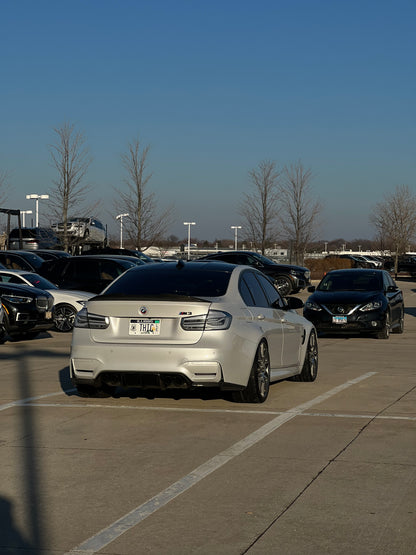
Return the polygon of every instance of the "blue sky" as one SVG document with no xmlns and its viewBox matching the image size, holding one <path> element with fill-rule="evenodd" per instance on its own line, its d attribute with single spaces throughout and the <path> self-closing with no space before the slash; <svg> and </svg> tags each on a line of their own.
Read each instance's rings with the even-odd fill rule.
<svg viewBox="0 0 416 555">
<path fill-rule="evenodd" d="M 186 238 L 185 221 L 196 221 L 191 235 L 203 239 L 234 237 L 230 225 L 241 225 L 238 206 L 243 193 L 249 191 L 248 171 L 267 158 L 282 166 L 299 160 L 313 172 L 312 189 L 323 205 L 321 239 L 374 237 L 368 216 L 375 203 L 399 184 L 416 189 L 416 101 L 416 2 L 373 0 L 208 1 L 0 0 L 1 101 L 0 106 L 0 171 L 8 173 L 7 208 L 34 209 L 34 202 L 25 199 L 26 193 L 47 193 L 55 176 L 47 146 L 54 141 L 52 129 L 68 121 L 84 133 L 93 158 L 86 180 L 95 190 L 90 196 L 102 199 L 99 217 L 117 234 L 114 187 L 122 185 L 123 173 L 120 156 L 135 137 L 151 147 L 149 163 L 153 175 L 150 186 L 157 196 L 161 210 L 174 204 L 174 222 L 168 232 Z M 47 207 L 41 203 L 41 220 L 45 223 Z"/>
</svg>

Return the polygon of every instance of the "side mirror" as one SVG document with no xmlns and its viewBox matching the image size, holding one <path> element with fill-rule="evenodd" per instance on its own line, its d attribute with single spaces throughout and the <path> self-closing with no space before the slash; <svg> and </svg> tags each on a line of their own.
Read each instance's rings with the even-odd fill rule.
<svg viewBox="0 0 416 555">
<path fill-rule="evenodd" d="M 307 289 L 307 291 L 312 293 L 315 292 L 316 288 L 315 286 L 309 286 Z"/>
<path fill-rule="evenodd" d="M 400 289 L 396 286 L 394 286 L 390 285 L 389 287 L 388 285 L 387 292 L 393 293 L 391 292 L 396 292 Z"/>
<path fill-rule="evenodd" d="M 285 297 L 285 298 L 287 306 L 287 309 L 294 310 L 303 308 L 304 304 L 302 300 L 297 297 L 289 297 Z"/>
</svg>

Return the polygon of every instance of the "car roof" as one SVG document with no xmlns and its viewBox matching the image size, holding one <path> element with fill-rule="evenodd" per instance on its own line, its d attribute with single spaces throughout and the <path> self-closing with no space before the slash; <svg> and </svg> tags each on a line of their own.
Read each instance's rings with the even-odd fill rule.
<svg viewBox="0 0 416 555">
<path fill-rule="evenodd" d="M 27 270 L 18 269 L 0 268 L 0 272 L 4 274 L 29 274 L 33 272 L 31 272 Z"/>
</svg>

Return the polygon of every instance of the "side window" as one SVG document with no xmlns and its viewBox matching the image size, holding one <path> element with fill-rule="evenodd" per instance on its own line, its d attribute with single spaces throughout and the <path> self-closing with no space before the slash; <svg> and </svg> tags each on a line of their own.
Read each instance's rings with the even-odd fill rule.
<svg viewBox="0 0 416 555">
<path fill-rule="evenodd" d="M 248 271 L 243 274 L 243 278 L 250 292 L 254 302 L 251 306 L 265 307 L 270 307 L 270 304 L 264 292 L 256 278 L 253 272 Z"/>
<path fill-rule="evenodd" d="M 239 287 L 239 291 L 242 298 L 244 302 L 247 306 L 254 306 L 255 304 L 253 298 L 251 294 L 248 286 L 244 279 L 244 277 L 243 276 L 240 280 Z"/>
<path fill-rule="evenodd" d="M 70 265 L 69 274 L 74 278 L 83 280 L 92 281 L 99 278 L 98 272 L 97 265 L 93 260 L 76 260 Z"/>
<path fill-rule="evenodd" d="M 100 279 L 108 280 L 112 280 L 116 278 L 121 273 L 118 268 L 112 261 L 108 260 L 102 260 L 100 264 Z"/>
<path fill-rule="evenodd" d="M 280 308 L 284 308 L 284 303 L 280 295 L 271 282 L 264 276 L 260 274 L 256 274 L 256 277 L 260 283 L 268 298 L 271 306 L 274 302 Z"/>
<path fill-rule="evenodd" d="M 25 270 L 31 270 L 31 268 L 22 260 L 14 256 L 10 256 L 8 267 L 12 269 Z"/>
<path fill-rule="evenodd" d="M 225 262 L 233 264 L 236 264 L 236 260 L 235 259 L 231 254 L 226 254 L 228 255 L 222 255 L 219 259 Z"/>
<path fill-rule="evenodd" d="M 3 281 L 7 281 L 11 283 L 18 284 L 23 284 L 28 285 L 22 281 L 19 277 L 15 276 L 11 276 L 7 279 L 6 280 L 4 276 L 3 279 Z"/>
<path fill-rule="evenodd" d="M 383 273 L 383 284 L 384 290 L 388 290 L 386 289 L 390 286 L 394 286 L 395 284 L 392 278 L 387 273 Z"/>
</svg>

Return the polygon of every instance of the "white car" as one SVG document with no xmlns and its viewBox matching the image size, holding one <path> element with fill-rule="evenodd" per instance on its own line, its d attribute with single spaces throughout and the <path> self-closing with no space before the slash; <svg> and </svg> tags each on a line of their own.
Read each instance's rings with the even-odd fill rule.
<svg viewBox="0 0 416 555">
<path fill-rule="evenodd" d="M 295 311 L 304 305 L 296 296 L 284 300 L 268 277 L 255 268 L 214 261 L 200 262 L 185 262 L 181 260 L 176 263 L 144 264 L 126 271 L 95 297 L 77 314 L 74 325 L 70 358 L 70 372 L 72 381 L 82 396 L 105 396 L 113 393 L 117 387 L 192 389 L 214 386 L 225 392 L 231 392 L 236 402 L 263 403 L 267 398 L 270 383 L 287 378 L 310 383 L 315 380 L 318 368 L 318 354 L 317 337 L 314 325 Z"/>
<path fill-rule="evenodd" d="M 64 290 L 60 289 L 43 277 L 35 273 L 22 270 L 12 270 L 0 269 L 0 281 L 6 283 L 30 285 L 49 292 L 54 297 L 53 314 L 53 318 L 55 329 L 61 332 L 67 332 L 72 331 L 75 317 L 77 313 L 94 294 L 82 291 Z"/>
<path fill-rule="evenodd" d="M 104 226 L 101 221 L 94 218 L 78 217 L 68 219 L 67 224 L 67 233 L 69 237 L 81 239 L 86 243 L 92 243 L 104 246 L 106 239 L 106 231 Z M 60 235 L 64 233 L 65 225 L 62 223 L 52 224 L 51 227 L 54 232 Z"/>
</svg>

